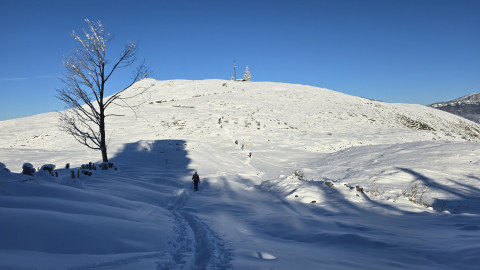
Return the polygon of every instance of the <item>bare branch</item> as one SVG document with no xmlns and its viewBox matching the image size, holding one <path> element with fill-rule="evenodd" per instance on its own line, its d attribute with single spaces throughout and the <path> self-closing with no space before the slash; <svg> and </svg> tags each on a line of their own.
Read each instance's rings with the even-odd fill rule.
<svg viewBox="0 0 480 270">
<path fill-rule="evenodd" d="M 132 96 L 126 97 L 121 98 L 122 93 L 129 88 L 138 81 L 145 78 L 149 75 L 149 71 L 145 64 L 145 59 L 140 66 L 136 68 L 135 72 L 134 72 L 132 80 L 130 84 L 126 87 L 120 91 L 110 97 L 105 103 L 105 107 L 107 107 L 116 100 L 120 98 L 126 100 L 126 99 L 130 99 L 136 97 L 145 93 L 149 88 L 145 88 L 144 90 L 137 94 Z"/>
<path fill-rule="evenodd" d="M 135 56 L 137 48 L 136 47 L 134 43 L 130 42 L 131 43 L 127 44 L 122 54 L 117 62 L 116 62 L 111 70 L 107 76 L 106 75 L 105 82 L 106 82 L 117 68 L 121 68 L 126 67 L 132 65 L 134 61 L 135 62 L 136 58 Z"/>
</svg>

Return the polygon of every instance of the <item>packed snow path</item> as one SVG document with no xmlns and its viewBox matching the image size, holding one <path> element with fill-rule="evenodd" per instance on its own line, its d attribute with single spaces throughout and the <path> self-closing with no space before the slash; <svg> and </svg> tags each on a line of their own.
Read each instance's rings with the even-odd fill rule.
<svg viewBox="0 0 480 270">
<path fill-rule="evenodd" d="M 158 269 L 227 269 L 231 268 L 231 255 L 229 251 L 225 249 L 225 245 L 222 239 L 205 223 L 193 214 L 189 213 L 188 209 L 184 209 L 186 203 L 193 192 L 188 187 L 178 191 L 176 196 L 172 198 L 167 207 L 172 213 L 175 219 L 175 230 L 176 236 L 175 240 L 171 242 L 173 249 L 172 260 L 168 263 L 163 265 L 159 265 Z"/>
<path fill-rule="evenodd" d="M 157 141 L 155 142 L 140 142 L 141 148 L 147 156 L 142 156 L 141 152 L 136 158 L 132 160 L 132 154 L 128 154 L 129 166 L 136 167 L 131 172 L 133 178 L 125 181 L 132 181 L 139 170 L 143 172 L 141 183 L 162 183 L 163 193 L 168 195 L 162 199 L 161 206 L 170 211 L 173 218 L 173 238 L 169 241 L 171 248 L 169 254 L 157 263 L 157 269 L 232 269 L 232 256 L 230 252 L 225 246 L 224 240 L 209 227 L 206 222 L 199 218 L 188 203 L 195 194 L 191 179 L 190 170 L 184 167 L 187 160 L 185 151 L 186 143 L 182 141 Z M 129 175 L 129 171 L 121 172 Z M 122 156 L 118 162 L 122 162 Z"/>
</svg>

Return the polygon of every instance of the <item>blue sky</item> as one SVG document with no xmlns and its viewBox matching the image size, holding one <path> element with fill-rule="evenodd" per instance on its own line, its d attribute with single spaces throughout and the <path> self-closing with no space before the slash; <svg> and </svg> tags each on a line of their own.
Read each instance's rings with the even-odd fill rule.
<svg viewBox="0 0 480 270">
<path fill-rule="evenodd" d="M 263 1 L 259 0 L 224 1 L 141 1 L 89 1 L 48 0 L 42 1 L 0 0 L 1 61 L 0 66 L 0 120 L 15 118 L 63 109 L 63 104 L 55 98 L 56 90 L 63 86 L 57 78 L 66 72 L 62 65 L 63 57 L 69 55 L 76 45 L 70 34 L 74 30 L 78 32 L 85 26 L 83 19 L 100 20 L 115 38 L 110 44 L 113 58 L 128 40 L 139 42 L 139 58 L 145 58 L 154 78 L 159 80 L 180 79 L 230 79 L 233 74 L 233 60 L 237 61 L 237 76 L 243 76 L 244 66 L 249 66 L 253 81 L 268 81 L 294 83 L 318 86 L 353 95 L 389 102 L 428 104 L 455 98 L 480 91 L 480 1 L 448 0 L 336 0 L 322 1 L 290 0 Z M 120 89 L 121 78 L 110 85 L 110 94 Z"/>
</svg>

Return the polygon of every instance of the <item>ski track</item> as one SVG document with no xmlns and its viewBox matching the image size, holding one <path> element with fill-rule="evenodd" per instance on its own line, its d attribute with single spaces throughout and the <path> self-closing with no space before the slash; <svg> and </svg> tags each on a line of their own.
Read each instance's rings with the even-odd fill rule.
<svg viewBox="0 0 480 270">
<path fill-rule="evenodd" d="M 105 268 L 117 265 L 123 265 L 136 262 L 142 259 L 153 258 L 167 258 L 167 262 L 161 263 L 157 261 L 157 270 L 176 269 L 232 269 L 232 255 L 225 247 L 224 241 L 208 225 L 195 215 L 183 209 L 193 194 L 189 183 L 176 191 L 176 195 L 167 200 L 166 205 L 161 206 L 169 211 L 172 215 L 175 225 L 173 229 L 176 236 L 174 240 L 170 241 L 173 253 L 169 254 L 159 253 L 151 254 L 107 262 L 96 263 L 72 268 L 74 270 Z M 134 176 L 129 176 L 124 179 L 120 178 L 119 181 L 129 182 L 134 181 L 139 185 L 149 188 L 143 181 L 136 180 Z M 156 178 L 159 176 L 154 174 Z"/>
<path fill-rule="evenodd" d="M 109 269 L 126 265 L 138 262 L 144 259 L 153 259 L 158 258 L 156 270 L 179 269 L 233 269 L 231 252 L 225 247 L 224 240 L 219 237 L 217 233 L 198 217 L 184 208 L 193 193 L 190 189 L 190 185 L 186 185 L 182 188 L 177 190 L 176 194 L 166 201 L 166 205 L 161 206 L 169 211 L 172 215 L 175 226 L 172 228 L 176 237 L 169 243 L 172 246 L 171 253 L 161 252 L 130 257 L 122 259 L 88 264 L 67 268 L 71 270 L 102 269 Z M 134 181 L 138 184 L 148 187 L 143 181 L 138 181 L 133 177 L 127 177 L 123 178 L 119 178 L 118 181 L 129 182 Z"/>
<path fill-rule="evenodd" d="M 183 209 L 193 193 L 188 188 L 180 189 L 178 195 L 171 198 L 166 207 L 172 214 L 176 225 L 174 229 L 176 237 L 171 243 L 174 251 L 171 255 L 169 262 L 165 264 L 158 265 L 157 270 L 176 269 L 232 269 L 232 256 L 229 250 L 226 249 L 224 242 L 212 228 L 195 215 Z"/>
<path fill-rule="evenodd" d="M 193 269 L 232 269 L 231 261 L 232 257 L 229 251 L 225 249 L 225 246 L 222 239 L 207 225 L 194 215 L 186 212 L 182 212 L 182 215 L 187 222 L 192 230 L 195 237 L 195 263 Z"/>
</svg>

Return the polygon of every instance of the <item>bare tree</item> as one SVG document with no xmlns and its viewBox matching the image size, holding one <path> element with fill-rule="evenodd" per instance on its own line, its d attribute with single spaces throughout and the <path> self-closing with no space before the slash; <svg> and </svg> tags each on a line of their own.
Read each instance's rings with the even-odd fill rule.
<svg viewBox="0 0 480 270">
<path fill-rule="evenodd" d="M 124 106 L 130 106 L 126 100 L 143 93 L 138 93 L 133 96 L 125 96 L 125 90 L 141 79 L 145 78 L 149 74 L 144 61 L 134 70 L 130 84 L 109 97 L 105 97 L 106 83 L 110 80 L 113 73 L 118 69 L 132 66 L 136 59 L 137 47 L 135 43 L 128 42 L 119 57 L 111 62 L 106 59 L 107 46 L 112 39 L 111 35 L 105 33 L 104 27 L 100 21 L 94 22 L 86 19 L 87 29 L 83 29 L 83 38 L 73 30 L 71 35 L 79 44 L 72 55 L 65 57 L 63 64 L 68 72 L 60 80 L 65 84 L 62 89 L 57 90 L 57 98 L 63 101 L 67 110 L 60 112 L 60 128 L 72 136 L 80 143 L 92 149 L 101 150 L 103 162 L 108 162 L 105 121 L 106 117 L 115 115 L 105 113 L 110 105 L 122 102 Z"/>
</svg>

